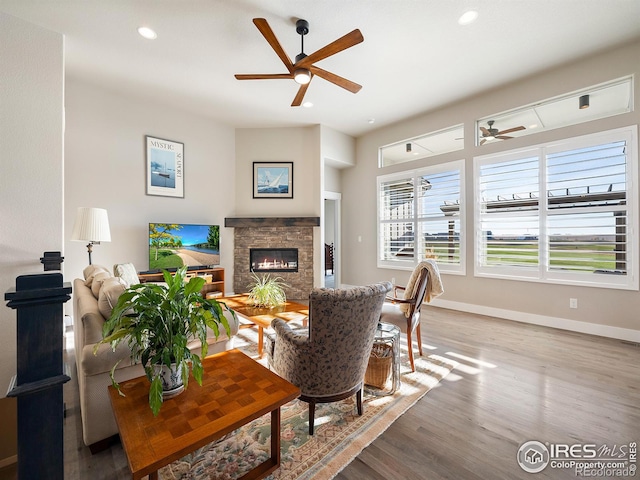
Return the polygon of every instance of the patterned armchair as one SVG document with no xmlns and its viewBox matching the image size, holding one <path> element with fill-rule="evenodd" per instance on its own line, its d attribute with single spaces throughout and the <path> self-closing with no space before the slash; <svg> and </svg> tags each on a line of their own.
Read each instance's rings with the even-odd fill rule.
<svg viewBox="0 0 640 480">
<path fill-rule="evenodd" d="M 309 403 L 309 434 L 313 435 L 315 407 L 316 403 L 335 402 L 357 394 L 357 413 L 362 416 L 362 397 L 363 381 L 385 295 L 391 290 L 391 284 L 387 282 L 373 285 L 343 289 L 313 289 L 309 298 L 309 320 L 308 329 L 294 331 L 286 322 L 276 318 L 271 324 L 275 332 L 267 349 L 270 366 L 275 372 L 301 389 L 300 399 Z"/>
</svg>

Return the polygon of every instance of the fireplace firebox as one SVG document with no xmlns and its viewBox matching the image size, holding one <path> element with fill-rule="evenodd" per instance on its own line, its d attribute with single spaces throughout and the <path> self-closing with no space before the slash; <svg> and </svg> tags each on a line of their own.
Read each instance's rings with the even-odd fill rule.
<svg viewBox="0 0 640 480">
<path fill-rule="evenodd" d="M 250 270 L 254 272 L 298 272 L 298 248 L 250 248 Z"/>
</svg>

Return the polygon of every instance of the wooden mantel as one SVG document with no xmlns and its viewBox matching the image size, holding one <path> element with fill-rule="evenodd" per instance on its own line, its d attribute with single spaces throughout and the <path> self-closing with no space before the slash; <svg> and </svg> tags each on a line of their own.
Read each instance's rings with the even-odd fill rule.
<svg viewBox="0 0 640 480">
<path fill-rule="evenodd" d="M 320 217 L 306 216 L 308 217 L 239 217 L 225 218 L 225 227 L 308 227 L 320 226 Z"/>
</svg>

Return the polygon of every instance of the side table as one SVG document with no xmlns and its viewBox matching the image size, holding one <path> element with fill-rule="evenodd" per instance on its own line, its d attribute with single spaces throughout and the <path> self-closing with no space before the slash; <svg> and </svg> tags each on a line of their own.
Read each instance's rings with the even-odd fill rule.
<svg viewBox="0 0 640 480">
<path fill-rule="evenodd" d="M 391 385 L 390 389 L 384 388 L 380 388 L 370 385 L 366 386 L 367 392 L 377 396 L 391 395 L 397 391 L 401 386 L 400 373 L 400 337 L 401 331 L 397 326 L 379 321 L 374 340 L 372 351 L 381 351 L 387 349 L 391 349 Z"/>
</svg>

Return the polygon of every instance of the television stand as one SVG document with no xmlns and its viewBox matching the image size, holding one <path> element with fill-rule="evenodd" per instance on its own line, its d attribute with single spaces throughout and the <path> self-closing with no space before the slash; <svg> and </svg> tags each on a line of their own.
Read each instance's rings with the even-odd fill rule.
<svg viewBox="0 0 640 480">
<path fill-rule="evenodd" d="M 225 292 L 224 283 L 224 268 L 220 267 L 188 267 L 187 272 L 187 278 L 193 276 L 211 276 L 211 281 L 207 280 L 201 291 L 202 295 L 206 297 L 208 293 L 215 292 L 215 295 L 224 296 Z M 141 283 L 154 282 L 162 282 L 164 279 L 162 271 L 158 270 L 159 271 L 146 271 L 138 272 L 138 276 Z M 171 274 L 175 274 L 174 270 Z"/>
</svg>

